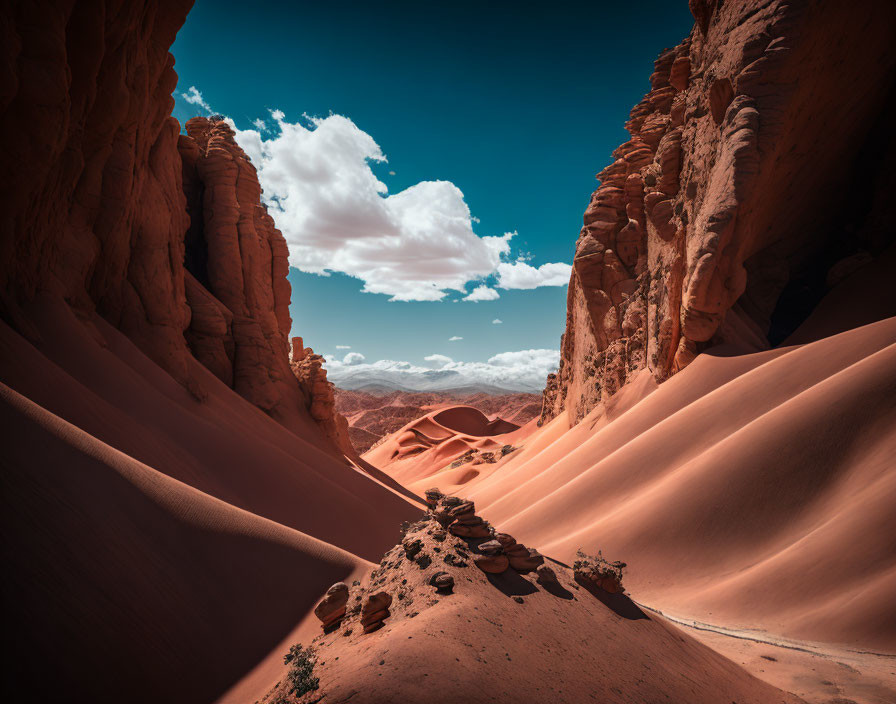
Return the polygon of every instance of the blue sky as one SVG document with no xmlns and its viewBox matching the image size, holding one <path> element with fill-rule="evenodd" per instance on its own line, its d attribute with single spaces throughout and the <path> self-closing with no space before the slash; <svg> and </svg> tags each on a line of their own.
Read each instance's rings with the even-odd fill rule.
<svg viewBox="0 0 896 704">
<path fill-rule="evenodd" d="M 428 367 L 425 356 L 446 355 L 459 362 L 481 362 L 510 350 L 557 349 L 565 321 L 566 287 L 550 285 L 520 290 L 512 286 L 564 280 L 562 265 L 570 263 L 584 208 L 596 183 L 593 175 L 608 163 L 612 149 L 628 137 L 622 126 L 632 105 L 646 92 L 654 58 L 662 48 L 676 44 L 688 33 L 693 21 L 685 2 L 545 4 L 533 12 L 518 4 L 454 3 L 439 6 L 420 3 L 245 3 L 198 0 L 172 49 L 179 78 L 174 115 L 182 121 L 208 111 L 182 98 L 194 86 L 210 110 L 229 116 L 251 139 L 276 140 L 286 128 L 295 141 L 280 140 L 259 173 L 268 195 L 279 190 L 318 205 L 274 216 L 291 245 L 293 259 L 312 270 L 330 266 L 356 273 L 321 276 L 291 269 L 293 332 L 331 359 L 351 351 L 363 354 L 367 362 L 388 358 Z M 441 261 L 420 262 L 417 255 L 444 246 L 446 273 L 432 285 L 439 301 L 389 300 L 396 297 L 419 297 L 428 273 Z M 361 261 L 388 241 L 399 242 L 389 268 L 369 272 Z M 295 183 L 322 170 L 343 180 L 341 194 L 331 197 L 321 184 Z M 376 239 L 377 217 L 402 221 L 400 239 Z M 320 166 L 283 173 L 293 147 L 304 150 L 299 161 Z M 460 301 L 480 284 L 497 300 Z M 518 260 L 531 267 L 558 265 L 529 281 Z M 301 116 L 322 117 L 328 140 Z M 421 271 L 409 285 L 395 282 L 416 267 Z M 385 211 L 376 200 L 402 193 Z M 330 252 L 331 232 L 346 240 Z M 495 264 L 511 265 L 500 280 Z M 264 132 L 251 125 L 259 117 L 267 123 Z M 447 221 L 454 234 L 442 236 L 440 228 Z M 270 116 L 273 110 L 282 111 L 282 126 Z M 451 289 L 459 277 L 463 293 Z M 388 293 L 362 293 L 366 287 Z"/>
</svg>

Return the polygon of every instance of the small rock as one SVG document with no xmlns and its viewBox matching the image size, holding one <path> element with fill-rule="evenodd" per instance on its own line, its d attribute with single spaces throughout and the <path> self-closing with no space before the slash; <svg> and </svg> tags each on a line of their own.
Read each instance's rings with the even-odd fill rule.
<svg viewBox="0 0 896 704">
<path fill-rule="evenodd" d="M 438 593 L 447 594 L 452 592 L 454 585 L 454 579 L 448 572 L 441 571 L 434 574 L 429 581 L 430 585 L 435 586 Z"/>
<path fill-rule="evenodd" d="M 502 544 L 497 540 L 490 540 L 479 545 L 478 548 L 479 552 L 485 555 L 497 555 L 503 552 Z"/>
</svg>

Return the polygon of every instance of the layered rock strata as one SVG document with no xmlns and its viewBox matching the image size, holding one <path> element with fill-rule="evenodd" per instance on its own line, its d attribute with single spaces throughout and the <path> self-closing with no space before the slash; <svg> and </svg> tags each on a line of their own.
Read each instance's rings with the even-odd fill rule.
<svg viewBox="0 0 896 704">
<path fill-rule="evenodd" d="M 586 210 L 574 257 L 559 372 L 549 377 L 544 394 L 542 422 L 567 409 L 573 425 L 644 368 L 661 381 L 683 368 L 705 347 L 726 342 L 744 350 L 764 349 L 787 336 L 824 294 L 827 274 L 840 260 L 872 259 L 893 242 L 893 231 L 884 224 L 892 214 L 892 201 L 876 197 L 893 179 L 880 165 L 893 150 L 891 131 L 876 129 L 876 122 L 894 86 L 896 11 L 891 4 L 877 3 L 860 13 L 846 1 L 802 3 L 774 2 L 717 3 L 713 0 L 691 0 L 696 26 L 681 44 L 660 54 L 650 78 L 650 91 L 632 110 L 626 127 L 632 137 L 613 152 L 613 162 L 597 175 L 600 185 Z"/>
</svg>

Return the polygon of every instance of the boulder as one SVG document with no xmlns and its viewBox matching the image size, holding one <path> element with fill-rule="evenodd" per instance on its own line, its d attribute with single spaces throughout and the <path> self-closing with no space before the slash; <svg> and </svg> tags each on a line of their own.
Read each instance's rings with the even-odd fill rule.
<svg viewBox="0 0 896 704">
<path fill-rule="evenodd" d="M 484 572 L 490 574 L 499 574 L 505 572 L 509 567 L 509 560 L 506 555 L 500 554 L 495 555 L 476 555 L 473 559 L 476 566 Z"/>
<path fill-rule="evenodd" d="M 322 627 L 326 633 L 339 625 L 346 612 L 346 607 L 349 595 L 349 586 L 342 582 L 338 582 L 328 589 L 324 598 L 314 609 L 314 614 L 322 623 Z"/>
</svg>

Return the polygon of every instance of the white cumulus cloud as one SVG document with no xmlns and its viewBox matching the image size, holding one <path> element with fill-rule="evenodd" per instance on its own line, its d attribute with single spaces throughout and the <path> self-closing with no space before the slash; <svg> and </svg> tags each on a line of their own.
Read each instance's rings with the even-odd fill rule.
<svg viewBox="0 0 896 704">
<path fill-rule="evenodd" d="M 451 336 L 448 341 L 450 342 L 463 340 L 463 337 L 459 336 Z"/>
<path fill-rule="evenodd" d="M 196 105 L 202 108 L 207 112 L 211 113 L 212 109 L 204 99 L 201 92 L 194 86 L 192 86 L 185 92 L 181 93 L 181 95 L 185 101 L 191 104 Z"/>
<path fill-rule="evenodd" d="M 543 286 L 564 286 L 568 284 L 572 266 L 564 263 L 546 263 L 536 268 L 520 260 L 512 263 L 506 262 L 499 263 L 497 267 L 498 287 L 505 289 L 532 289 Z"/>
<path fill-rule="evenodd" d="M 453 363 L 453 359 L 445 355 L 439 354 L 434 354 L 424 357 L 424 360 L 429 362 L 433 364 L 438 368 Z"/>
<path fill-rule="evenodd" d="M 495 300 L 499 298 L 499 294 L 496 290 L 485 285 L 479 285 L 468 295 L 463 298 L 464 301 L 469 301 L 474 302 Z"/>
<path fill-rule="evenodd" d="M 347 117 L 332 114 L 324 118 L 304 116 L 299 122 L 289 122 L 281 110 L 269 112 L 277 128 L 260 119 L 253 121 L 254 129 L 240 130 L 229 118 L 239 143 L 257 168 L 266 203 L 289 245 L 290 264 L 304 272 L 325 275 L 337 271 L 362 280 L 364 292 L 386 294 L 394 301 L 442 301 L 450 291 L 461 292 L 468 301 L 494 300 L 500 296 L 494 288 L 481 284 L 486 278 L 500 276 L 500 265 L 517 266 L 508 262 L 514 231 L 498 236 L 479 236 L 472 228 L 479 220 L 472 216 L 459 187 L 448 181 L 423 181 L 391 195 L 370 167 L 374 163 L 387 163 L 387 158 L 375 140 Z M 187 101 L 203 100 L 200 92 L 192 86 Z M 502 288 L 532 288 L 551 283 L 521 286 L 506 285 Z M 466 294 L 467 284 L 477 284 L 472 293 Z M 506 279 L 511 284 L 519 277 Z"/>
<path fill-rule="evenodd" d="M 496 325 L 504 323 L 503 322 L 502 320 L 495 318 L 492 322 L 492 324 Z"/>
<path fill-rule="evenodd" d="M 335 348 L 341 350 L 346 350 L 351 349 L 351 346 L 347 345 L 336 345 Z"/>
<path fill-rule="evenodd" d="M 364 355 L 360 353 L 355 352 L 347 353 L 341 363 L 347 366 L 355 366 L 363 363 L 366 359 Z"/>
</svg>

